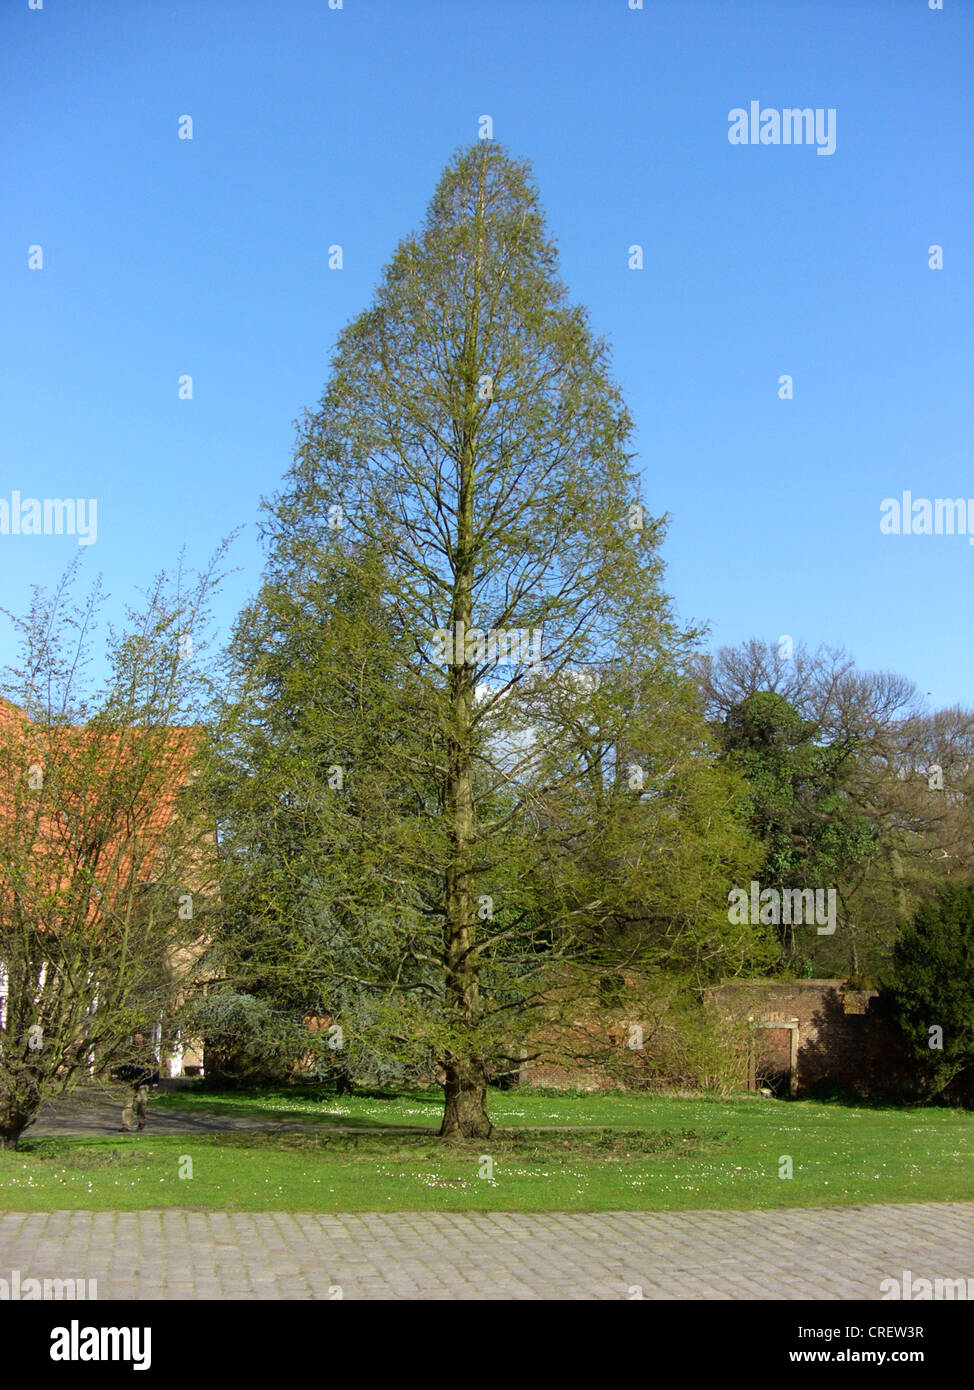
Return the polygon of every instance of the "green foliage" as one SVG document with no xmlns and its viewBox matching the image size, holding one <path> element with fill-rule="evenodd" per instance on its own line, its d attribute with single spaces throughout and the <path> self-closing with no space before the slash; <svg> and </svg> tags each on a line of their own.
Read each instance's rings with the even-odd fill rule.
<svg viewBox="0 0 974 1390">
<path fill-rule="evenodd" d="M 875 854 L 875 831 L 850 794 L 850 784 L 858 765 L 855 741 L 821 741 L 819 726 L 799 714 L 783 697 L 771 690 L 754 692 L 729 711 L 719 733 L 727 761 L 746 779 L 751 799 L 749 826 L 765 847 L 761 875 L 762 887 L 827 889 L 842 884 Z M 810 969 L 809 954 L 816 944 L 789 925 L 781 928 L 782 962 L 801 972 Z"/>
<path fill-rule="evenodd" d="M 956 884 L 943 887 L 936 902 L 922 906 L 894 949 L 892 966 L 882 983 L 881 989 L 910 1049 L 929 1076 L 931 1088 L 938 1092 L 954 1077 L 974 1064 L 974 884 Z M 942 1049 L 933 1045 L 940 1037 Z M 931 1030 L 942 1029 L 942 1038 Z"/>
<path fill-rule="evenodd" d="M 794 971 L 820 975 L 881 972 L 890 962 L 893 945 L 921 903 L 932 901 L 945 882 L 974 881 L 974 711 L 958 707 L 928 713 L 914 682 L 891 672 L 861 671 L 844 651 L 823 646 L 812 652 L 799 642 L 792 651 L 780 644 L 754 639 L 701 656 L 693 665 L 709 720 L 739 746 L 753 751 L 747 774 L 759 790 L 758 809 L 770 810 L 763 820 L 781 873 L 790 868 L 802 873 L 811 853 L 821 861 L 814 874 L 836 884 L 839 904 L 839 929 L 835 935 L 785 941 L 786 964 Z M 825 755 L 836 774 L 832 787 L 814 762 Z M 792 794 L 811 762 L 812 780 L 802 798 Z M 798 755 L 804 727 L 811 729 L 815 752 L 805 741 L 806 767 Z M 781 716 L 777 739 L 771 736 L 777 715 Z"/>
</svg>

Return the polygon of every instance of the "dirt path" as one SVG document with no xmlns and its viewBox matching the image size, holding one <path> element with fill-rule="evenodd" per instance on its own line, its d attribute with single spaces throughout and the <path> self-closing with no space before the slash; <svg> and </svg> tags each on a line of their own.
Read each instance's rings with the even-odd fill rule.
<svg viewBox="0 0 974 1390">
<path fill-rule="evenodd" d="M 381 1124 L 363 1126 L 331 1124 L 326 1121 L 305 1121 L 287 1118 L 270 1120 L 263 1117 L 240 1114 L 202 1113 L 194 1109 L 181 1109 L 155 1105 L 150 1092 L 146 1132 L 157 1135 L 174 1134 L 236 1132 L 275 1133 L 429 1133 L 428 1129 L 416 1126 Z M 121 1113 L 129 1094 L 126 1087 L 107 1087 L 82 1091 L 45 1103 L 35 1124 L 26 1131 L 25 1138 L 110 1136 L 121 1132 Z"/>
</svg>

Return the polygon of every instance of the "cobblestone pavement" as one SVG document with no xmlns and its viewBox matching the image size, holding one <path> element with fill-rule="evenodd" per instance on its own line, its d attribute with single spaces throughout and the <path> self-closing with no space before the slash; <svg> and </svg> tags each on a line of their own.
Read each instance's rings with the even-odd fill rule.
<svg viewBox="0 0 974 1390">
<path fill-rule="evenodd" d="M 974 1203 L 893 1205 L 752 1212 L 548 1214 L 411 1212 L 362 1214 L 211 1213 L 177 1209 L 136 1212 L 0 1213 L 0 1276 L 97 1279 L 97 1298 L 240 1299 L 382 1298 L 429 1299 L 628 1299 L 640 1295 L 649 1299 L 879 1299 L 883 1278 L 974 1278 Z"/>
</svg>

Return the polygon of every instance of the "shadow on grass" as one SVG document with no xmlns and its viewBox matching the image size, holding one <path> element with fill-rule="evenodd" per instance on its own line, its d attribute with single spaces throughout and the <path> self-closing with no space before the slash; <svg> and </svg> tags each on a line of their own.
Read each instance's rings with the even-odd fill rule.
<svg viewBox="0 0 974 1390">
<path fill-rule="evenodd" d="M 202 1126 L 208 1119 L 218 1123 L 209 1132 L 229 1133 L 246 1131 L 248 1125 L 265 1127 L 271 1124 L 290 1127 L 319 1128 L 339 1132 L 356 1131 L 382 1133 L 421 1134 L 435 1132 L 439 1124 L 438 1116 L 428 1124 L 409 1124 L 326 1109 L 320 1114 L 286 1105 L 276 1105 L 266 1096 L 249 1105 L 214 1096 L 209 1102 L 202 1100 L 191 1107 L 180 1104 L 178 1097 L 158 1099 L 153 1106 L 172 1119 Z M 244 1121 L 236 1132 L 229 1123 L 226 1129 L 220 1127 L 219 1121 Z"/>
<path fill-rule="evenodd" d="M 737 1141 L 725 1130 L 703 1133 L 692 1130 L 622 1130 L 603 1128 L 583 1131 L 557 1132 L 548 1129 L 495 1131 L 489 1142 L 491 1155 L 497 1159 L 512 1159 L 529 1164 L 556 1167 L 582 1158 L 590 1161 L 663 1159 L 685 1154 L 699 1156 L 722 1150 Z M 390 1128 L 352 1132 L 320 1131 L 316 1132 L 218 1131 L 193 1137 L 196 1145 L 239 1151 L 254 1150 L 313 1153 L 347 1159 L 440 1160 L 449 1155 L 482 1155 L 485 1140 L 440 1139 L 434 1131 L 407 1131 Z M 131 1169 L 150 1159 L 154 1150 L 183 1146 L 184 1137 L 167 1133 L 127 1138 L 42 1137 L 23 1141 L 18 1153 L 62 1169 L 101 1170 Z"/>
</svg>

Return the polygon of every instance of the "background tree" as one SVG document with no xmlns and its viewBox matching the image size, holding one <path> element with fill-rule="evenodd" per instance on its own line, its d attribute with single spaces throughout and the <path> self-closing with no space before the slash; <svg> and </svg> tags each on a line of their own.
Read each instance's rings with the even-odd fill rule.
<svg viewBox="0 0 974 1390">
<path fill-rule="evenodd" d="M 95 621 L 101 600 L 97 589 L 79 606 L 71 598 L 77 570 L 72 569 L 52 596 L 36 589 L 30 614 L 20 621 L 22 660 L 5 682 L 7 696 L 0 708 L 0 1104 L 0 1144 L 14 1148 L 44 1100 L 125 1059 L 130 1036 L 137 1030 L 151 1036 L 161 1019 L 169 1021 L 198 946 L 208 883 L 210 828 L 200 816 L 192 785 L 201 735 L 193 720 L 200 712 L 202 637 L 213 571 L 194 580 L 158 578 L 141 612 L 129 610 L 123 632 L 108 631 L 102 683 L 85 682 L 86 661 L 95 654 Z"/>
<path fill-rule="evenodd" d="M 936 902 L 923 905 L 894 948 L 891 968 L 883 980 L 882 993 L 911 1051 L 921 1065 L 931 1094 L 938 1094 L 952 1080 L 974 1064 L 974 884 L 949 884 L 941 889 Z"/>
<path fill-rule="evenodd" d="M 823 974 L 846 972 L 877 977 L 889 962 L 893 945 L 921 903 L 932 901 L 944 882 L 974 880 L 974 713 L 961 709 L 928 712 L 913 682 L 895 674 L 860 671 L 843 651 L 822 646 L 812 654 L 800 643 L 788 657 L 781 645 L 752 640 L 736 648 L 726 648 L 698 659 L 694 671 L 713 727 L 730 729 L 734 713 L 762 692 L 788 704 L 809 731 L 806 750 L 822 769 L 830 765 L 838 771 L 837 800 L 821 802 L 838 855 L 833 868 L 841 905 L 841 925 L 834 937 L 816 937 L 799 953 L 807 967 Z M 870 829 L 868 852 L 858 835 L 864 823 Z"/>
<path fill-rule="evenodd" d="M 874 852 L 874 831 L 847 791 L 858 763 L 855 740 L 817 743 L 820 730 L 773 691 L 758 691 L 731 708 L 721 729 L 721 740 L 727 757 L 746 779 L 751 793 L 750 826 L 766 848 L 760 879 L 764 887 L 787 888 L 840 889 Z M 783 962 L 791 965 L 814 949 L 815 928 L 784 923 L 779 927 Z"/>
</svg>

